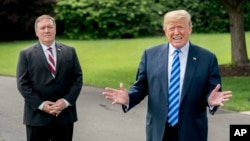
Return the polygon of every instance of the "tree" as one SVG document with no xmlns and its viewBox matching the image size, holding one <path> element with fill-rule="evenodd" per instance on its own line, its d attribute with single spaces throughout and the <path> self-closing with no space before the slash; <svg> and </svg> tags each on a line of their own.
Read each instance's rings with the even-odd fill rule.
<svg viewBox="0 0 250 141">
<path fill-rule="evenodd" d="M 4 0 L 0 0 L 0 30 L 1 32 L 0 37 L 0 41 L 14 40 L 31 39 L 36 38 L 35 34 L 34 33 L 34 22 L 37 16 L 39 16 L 42 14 L 48 14 L 53 15 L 54 12 L 53 12 L 55 4 L 56 4 L 56 0 Z"/>
<path fill-rule="evenodd" d="M 248 1 L 246 0 L 219 0 L 223 6 L 224 6 L 228 13 L 229 17 L 230 29 L 231 39 L 231 50 L 232 54 L 231 58 L 232 64 L 233 62 L 236 66 L 249 65 L 250 63 L 250 62 L 247 55 L 246 43 L 244 25 L 244 4 Z"/>
</svg>

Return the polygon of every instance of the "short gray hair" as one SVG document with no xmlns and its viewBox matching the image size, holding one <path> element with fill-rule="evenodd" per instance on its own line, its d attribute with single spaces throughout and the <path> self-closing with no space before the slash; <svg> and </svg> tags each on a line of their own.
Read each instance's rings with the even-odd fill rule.
<svg viewBox="0 0 250 141">
<path fill-rule="evenodd" d="M 38 23 L 39 22 L 43 19 L 50 19 L 53 23 L 56 28 L 56 24 L 55 20 L 52 16 L 48 15 L 42 15 L 36 18 L 34 26 L 36 30 L 36 28 Z"/>
</svg>

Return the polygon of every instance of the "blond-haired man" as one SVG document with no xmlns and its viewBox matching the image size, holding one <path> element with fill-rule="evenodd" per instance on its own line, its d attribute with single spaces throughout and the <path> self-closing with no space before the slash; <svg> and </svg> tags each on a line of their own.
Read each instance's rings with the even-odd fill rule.
<svg viewBox="0 0 250 141">
<path fill-rule="evenodd" d="M 232 95 L 232 91 L 225 91 L 221 92 L 221 77 L 216 56 L 211 52 L 190 42 L 189 38 L 192 32 L 192 24 L 190 14 L 185 10 L 174 10 L 165 14 L 163 24 L 163 29 L 168 42 L 166 43 L 154 46 L 145 50 L 142 56 L 138 69 L 136 80 L 129 90 L 130 91 L 126 91 L 121 82 L 119 90 L 111 88 L 106 88 L 103 94 L 107 99 L 111 100 L 113 104 L 121 104 L 125 113 L 128 111 L 139 103 L 148 95 L 148 105 L 146 119 L 146 141 L 207 141 L 208 130 L 207 107 L 213 115 L 220 105 L 229 100 Z"/>
</svg>

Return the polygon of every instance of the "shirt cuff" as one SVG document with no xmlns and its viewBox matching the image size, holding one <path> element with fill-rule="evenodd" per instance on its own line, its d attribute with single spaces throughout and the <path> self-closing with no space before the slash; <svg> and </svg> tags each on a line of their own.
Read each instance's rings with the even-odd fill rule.
<svg viewBox="0 0 250 141">
<path fill-rule="evenodd" d="M 43 103 L 39 105 L 38 109 L 42 111 L 44 106 L 44 103 L 46 102 L 41 102 Z"/>
<path fill-rule="evenodd" d="M 66 106 L 67 107 L 72 105 L 65 99 L 62 100 L 65 102 Z"/>
<path fill-rule="evenodd" d="M 214 106 L 211 106 L 209 103 L 208 106 L 209 104 L 209 109 L 212 110 L 213 110 Z"/>
</svg>

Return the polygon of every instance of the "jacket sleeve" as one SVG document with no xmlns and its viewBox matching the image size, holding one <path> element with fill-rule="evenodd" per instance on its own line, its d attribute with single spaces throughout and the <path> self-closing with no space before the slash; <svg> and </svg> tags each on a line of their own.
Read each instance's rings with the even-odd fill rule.
<svg viewBox="0 0 250 141">
<path fill-rule="evenodd" d="M 32 107 L 33 110 L 37 110 L 39 106 L 43 101 L 38 95 L 39 94 L 34 93 L 33 88 L 32 90 L 32 85 L 35 85 L 33 84 L 32 84 L 29 73 L 29 66 L 28 52 L 27 50 L 22 50 L 21 52 L 20 50 L 19 56 L 16 73 L 16 77 L 17 87 L 19 91 L 24 98 L 25 102 L 29 104 L 28 105 Z"/>
</svg>

